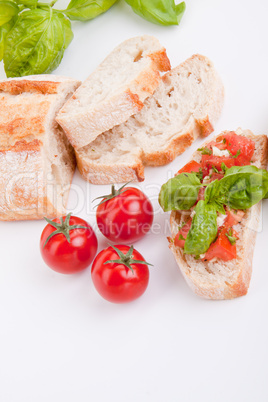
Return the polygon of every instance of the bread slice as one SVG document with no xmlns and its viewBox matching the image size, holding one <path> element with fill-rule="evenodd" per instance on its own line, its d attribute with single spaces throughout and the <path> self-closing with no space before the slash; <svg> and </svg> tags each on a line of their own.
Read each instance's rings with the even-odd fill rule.
<svg viewBox="0 0 268 402">
<path fill-rule="evenodd" d="M 64 213 L 72 178 L 75 168 L 75 159 L 73 150 L 64 133 L 55 120 L 55 115 L 69 96 L 73 93 L 80 84 L 78 80 L 50 75 L 37 75 L 0 81 L 0 216 L 0 220 L 8 221 L 13 220 L 38 219 L 46 216 L 51 218 Z"/>
<path fill-rule="evenodd" d="M 200 260 L 195 260 L 194 256 L 184 254 L 182 249 L 175 246 L 173 242 L 169 238 L 169 246 L 174 255 L 184 277 L 188 284 L 197 295 L 210 299 L 230 299 L 244 295 L 247 293 L 251 277 L 252 269 L 252 262 L 255 243 L 259 222 L 261 207 L 261 203 L 258 203 L 246 211 L 241 223 L 234 226 L 235 231 L 239 233 L 239 238 L 236 243 L 237 251 L 237 258 L 226 262 L 219 259 L 212 261 L 204 262 Z M 266 168 L 267 164 L 268 150 L 268 143 L 267 136 L 263 135 L 254 136 L 249 130 L 244 130 L 238 129 L 236 133 L 247 137 L 255 141 L 255 150 L 252 163 L 259 168 Z M 189 211 L 172 211 L 170 219 L 172 238 L 175 238 L 178 231 L 178 225 L 182 223 Z M 201 160 L 200 152 L 196 152 L 192 158 L 198 162 Z"/>
<path fill-rule="evenodd" d="M 58 123 L 63 127 L 69 140 L 76 150 L 91 143 L 98 135 L 111 128 L 126 121 L 130 116 L 142 109 L 144 100 L 154 92 L 160 81 L 160 72 L 170 70 L 170 63 L 165 50 L 160 44 L 157 39 L 151 36 L 144 35 L 127 40 L 114 49 L 113 51 L 88 78 L 79 88 L 59 112 L 57 116 Z"/>
<path fill-rule="evenodd" d="M 210 60 L 202 55 L 194 55 L 183 63 L 164 75 L 160 84 L 153 95 L 145 101 L 144 108 L 138 113 L 128 119 L 128 121 L 102 134 L 87 146 L 75 151 L 79 170 L 85 180 L 95 184 L 103 184 L 129 181 L 133 180 L 144 181 L 144 166 L 158 166 L 167 164 L 189 147 L 199 135 L 206 136 L 212 132 L 215 123 L 219 117 L 223 106 L 224 90 L 222 83 Z"/>
</svg>

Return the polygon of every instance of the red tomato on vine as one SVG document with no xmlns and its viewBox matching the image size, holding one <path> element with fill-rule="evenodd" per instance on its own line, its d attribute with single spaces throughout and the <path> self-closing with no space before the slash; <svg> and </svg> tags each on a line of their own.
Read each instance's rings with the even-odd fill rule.
<svg viewBox="0 0 268 402">
<path fill-rule="evenodd" d="M 66 274 L 70 274 L 78 272 L 88 267 L 96 255 L 98 244 L 96 236 L 90 225 L 84 220 L 78 217 L 69 215 L 52 220 L 45 218 L 48 223 L 42 233 L 40 241 L 40 249 L 43 259 L 48 266 L 57 272 Z"/>
<path fill-rule="evenodd" d="M 153 222 L 153 207 L 149 199 L 143 192 L 136 188 L 132 187 L 125 187 L 125 185 L 117 190 L 112 186 L 111 194 L 97 198 L 102 198 L 102 201 L 98 204 L 96 216 L 98 226 L 103 235 L 107 237 L 110 241 L 120 243 L 132 243 L 142 238 L 150 229 Z"/>
<path fill-rule="evenodd" d="M 148 265 L 152 265 L 145 261 L 141 254 L 131 246 L 131 247 L 124 245 L 118 245 L 116 246 L 111 246 L 101 251 L 96 257 L 92 265 L 91 272 L 93 283 L 99 294 L 105 299 L 111 302 L 118 303 L 123 303 L 133 301 L 142 295 L 145 291 L 148 285 L 149 279 L 149 272 Z"/>
</svg>

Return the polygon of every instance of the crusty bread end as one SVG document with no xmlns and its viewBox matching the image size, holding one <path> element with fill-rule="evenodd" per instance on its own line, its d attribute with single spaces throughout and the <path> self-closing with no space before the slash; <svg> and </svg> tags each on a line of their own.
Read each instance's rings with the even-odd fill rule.
<svg viewBox="0 0 268 402">
<path fill-rule="evenodd" d="M 25 77 L 8 79 L 0 82 L 0 166 L 1 170 L 0 185 L 0 221 L 41 219 L 45 216 L 51 218 L 64 214 L 75 166 L 75 159 L 74 152 L 63 131 L 55 121 L 55 115 L 63 104 L 80 84 L 80 82 L 71 78 L 49 75 L 38 75 Z"/>
</svg>

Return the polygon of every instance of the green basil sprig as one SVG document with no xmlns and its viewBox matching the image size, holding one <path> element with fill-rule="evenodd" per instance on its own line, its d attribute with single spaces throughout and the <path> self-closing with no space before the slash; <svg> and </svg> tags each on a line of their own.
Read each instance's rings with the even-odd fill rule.
<svg viewBox="0 0 268 402">
<path fill-rule="evenodd" d="M 132 8 L 135 13 L 149 21 L 157 24 L 164 25 L 178 25 L 184 13 L 186 7 L 185 2 L 181 2 L 180 4 L 176 5 L 174 0 L 125 0 Z"/>
<path fill-rule="evenodd" d="M 0 26 L 4 25 L 5 24 L 9 21 L 16 15 L 20 12 L 19 7 L 14 2 L 10 1 L 0 1 Z"/>
<path fill-rule="evenodd" d="M 195 173 L 182 173 L 167 181 L 161 188 L 159 196 L 159 203 L 164 211 L 177 210 L 187 210 L 191 208 L 196 202 L 198 195 L 199 190 L 201 186 L 201 182 Z"/>
<path fill-rule="evenodd" d="M 41 2 L 38 0 L 8 0 L 4 1 L 0 0 L 0 61 L 4 59 L 4 66 L 7 77 L 13 77 L 27 75 L 49 73 L 58 67 L 62 59 L 64 52 L 72 41 L 73 37 L 70 20 L 76 20 L 85 21 L 90 20 L 105 12 L 118 1 L 116 0 L 71 0 L 69 4 L 65 10 L 58 10 L 53 8 L 57 0 L 52 0 L 51 4 Z M 156 1 L 151 0 L 147 1 L 140 0 L 136 1 L 126 1 L 131 5 L 135 12 L 150 21 L 164 25 L 178 24 L 185 10 L 185 2 L 175 5 L 174 0 Z"/>
<path fill-rule="evenodd" d="M 6 37 L 4 55 L 4 64 L 6 73 L 8 77 L 12 77 L 43 73 L 50 73 L 58 66 L 63 56 L 64 52 L 72 37 L 70 23 L 63 15 L 59 14 L 50 7 L 47 9 L 39 9 L 28 10 L 21 13 L 12 29 Z M 16 42 L 17 46 L 13 46 Z"/>
<path fill-rule="evenodd" d="M 97 1 L 89 0 L 71 0 L 66 10 L 64 10 L 65 15 L 69 17 L 72 20 L 76 20 L 85 21 L 90 20 L 94 18 L 102 13 L 106 12 L 117 0 L 101 0 Z"/>
<path fill-rule="evenodd" d="M 218 210 L 223 213 L 221 209 L 223 209 L 223 205 L 227 205 L 232 208 L 237 209 L 248 209 L 263 199 L 266 195 L 268 191 L 268 173 L 265 169 L 260 169 L 252 165 L 250 166 L 234 166 L 226 170 L 225 176 L 220 181 L 216 180 L 208 185 L 205 192 L 205 202 L 212 205 Z"/>
<path fill-rule="evenodd" d="M 184 252 L 188 254 L 198 255 L 203 254 L 207 251 L 210 245 L 216 238 L 218 229 L 217 224 L 217 214 L 216 210 L 213 205 L 207 204 L 201 199 L 197 204 L 195 208 L 195 214 L 193 218 L 192 224 L 185 241 Z"/>
</svg>

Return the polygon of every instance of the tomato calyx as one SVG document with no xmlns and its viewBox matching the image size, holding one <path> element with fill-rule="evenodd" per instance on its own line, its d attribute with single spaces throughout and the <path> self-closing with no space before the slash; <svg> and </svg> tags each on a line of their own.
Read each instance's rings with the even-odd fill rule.
<svg viewBox="0 0 268 402">
<path fill-rule="evenodd" d="M 100 205 L 106 202 L 107 201 L 112 199 L 123 193 L 128 190 L 124 187 L 126 186 L 132 181 L 130 181 L 126 183 L 117 190 L 116 191 L 115 186 L 116 185 L 112 184 L 111 189 L 111 193 L 107 195 L 99 196 L 101 197 L 96 197 L 93 201 L 93 202 L 98 199 L 102 199 L 102 201 L 93 207 L 95 208 Z"/>
<path fill-rule="evenodd" d="M 120 250 L 116 247 L 111 245 L 111 247 L 115 250 L 119 257 L 119 259 L 113 260 L 108 260 L 103 264 L 113 263 L 122 264 L 124 265 L 131 270 L 132 274 L 134 274 L 134 271 L 132 267 L 131 268 L 131 264 L 143 264 L 152 266 L 153 265 L 145 261 L 137 260 L 133 259 L 133 248 L 134 250 L 133 244 L 130 248 L 126 254 L 125 254 Z"/>
<path fill-rule="evenodd" d="M 70 214 L 67 214 L 64 221 L 63 222 L 63 217 L 60 218 L 60 223 L 55 222 L 45 217 L 44 218 L 47 222 L 49 224 L 55 228 L 56 230 L 51 233 L 47 238 L 43 246 L 43 248 L 44 248 L 50 239 L 54 236 L 58 234 L 63 234 L 66 238 L 69 244 L 70 242 L 70 230 L 79 229 L 79 228 L 84 229 L 88 229 L 88 227 L 80 225 L 71 225 L 69 224 L 72 213 L 68 213 Z"/>
</svg>

